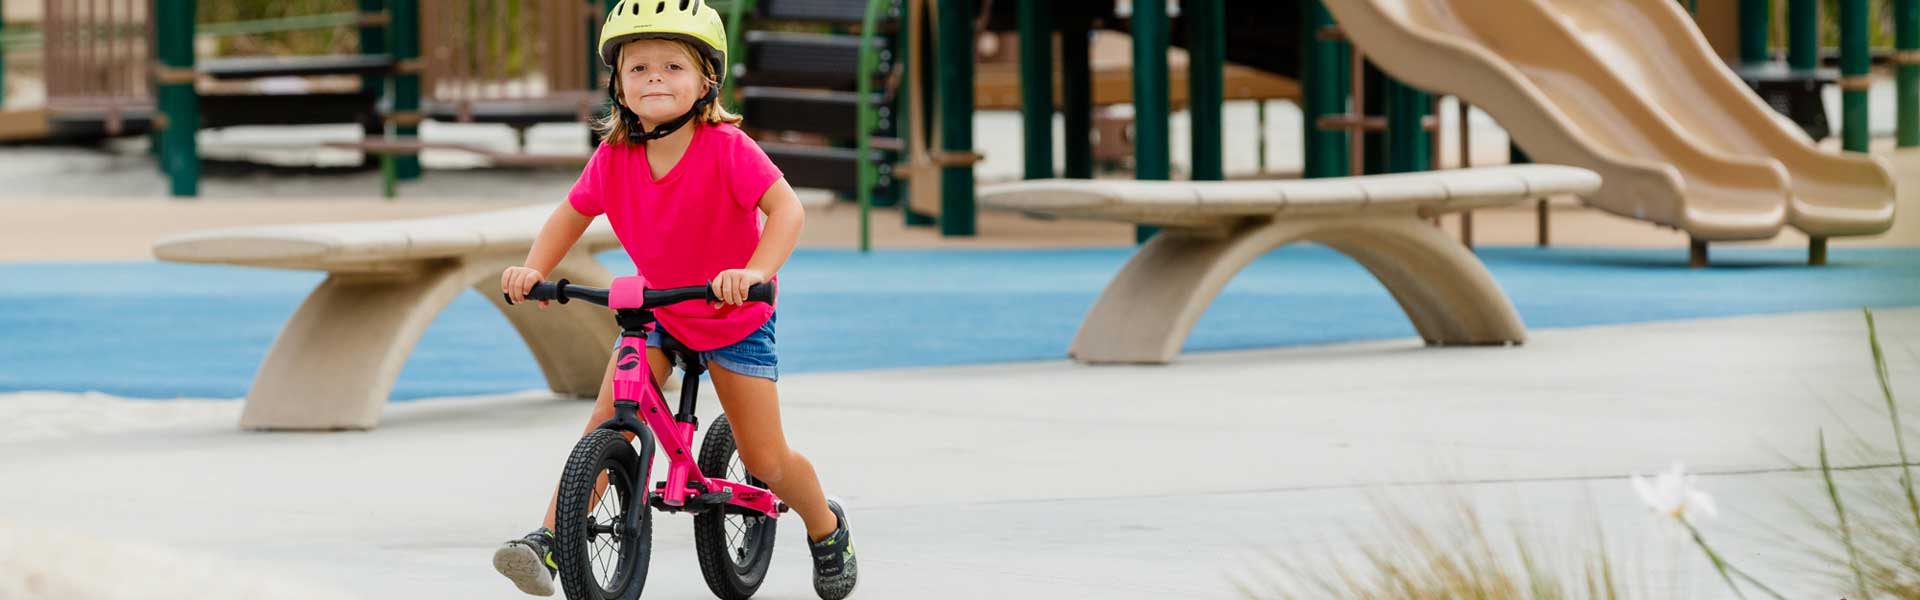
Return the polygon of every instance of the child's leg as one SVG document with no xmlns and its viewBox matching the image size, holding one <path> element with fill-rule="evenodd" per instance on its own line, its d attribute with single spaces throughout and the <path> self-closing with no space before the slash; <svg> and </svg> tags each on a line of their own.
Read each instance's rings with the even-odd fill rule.
<svg viewBox="0 0 1920 600">
<path fill-rule="evenodd" d="M 590 432 L 601 423 L 613 417 L 614 412 L 612 383 L 616 368 L 617 352 L 607 366 L 594 408 L 583 429 L 582 436 Z M 666 355 L 658 348 L 649 347 L 646 352 L 655 382 L 659 382 L 667 375 L 670 363 Z M 557 509 L 557 486 L 544 515 L 543 526 L 552 530 Z M 596 499 L 607 483 L 603 478 L 597 484 L 595 493 Z M 625 433 L 624 437 L 631 441 L 633 435 Z"/>
<path fill-rule="evenodd" d="M 508 541 L 495 551 L 493 562 L 496 570 L 507 577 L 524 593 L 547 597 L 554 593 L 554 573 L 556 568 L 552 552 L 557 493 L 542 518 L 543 528 L 518 539 Z M 602 381 L 595 407 L 586 425 L 588 431 L 613 415 L 612 379 L 616 366 L 611 360 Z M 667 368 L 666 357 L 657 350 L 649 350 L 649 362 L 657 380 Z M 607 483 L 603 477 L 596 486 L 594 504 Z"/>
<path fill-rule="evenodd" d="M 771 380 L 734 373 L 715 361 L 709 361 L 708 366 L 715 389 L 730 423 L 742 461 L 753 476 L 766 483 L 775 494 L 801 516 L 807 528 L 810 540 L 817 540 L 833 534 L 838 525 L 837 519 L 829 508 L 813 466 L 805 457 L 787 446 L 781 422 L 776 383 Z"/>
</svg>

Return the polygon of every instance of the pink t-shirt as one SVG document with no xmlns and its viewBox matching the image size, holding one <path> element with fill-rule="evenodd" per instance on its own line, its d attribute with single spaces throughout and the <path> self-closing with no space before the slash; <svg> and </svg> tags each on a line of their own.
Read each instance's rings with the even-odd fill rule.
<svg viewBox="0 0 1920 600">
<path fill-rule="evenodd" d="M 693 137 L 684 155 L 662 178 L 654 179 L 643 146 L 602 144 L 593 155 L 567 197 L 572 207 L 585 216 L 605 215 L 637 269 L 653 289 L 707 284 L 721 271 L 745 267 L 759 244 L 763 226 L 757 206 L 764 193 L 783 175 L 756 142 L 732 124 L 693 125 Z M 715 309 L 707 302 L 684 302 L 657 310 L 656 315 L 668 331 L 693 350 L 711 350 L 738 342 L 767 322 L 775 308 L 770 304 L 752 303 Z"/>
</svg>

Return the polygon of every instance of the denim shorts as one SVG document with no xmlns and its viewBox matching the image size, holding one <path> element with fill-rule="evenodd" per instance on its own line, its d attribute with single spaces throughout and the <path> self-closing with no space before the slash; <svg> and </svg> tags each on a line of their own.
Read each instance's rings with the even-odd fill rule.
<svg viewBox="0 0 1920 600">
<path fill-rule="evenodd" d="M 778 313 L 773 313 L 761 327 L 734 344 L 698 353 L 702 362 L 709 365 L 717 363 L 729 371 L 742 375 L 778 381 L 778 363 L 775 347 L 774 328 Z M 649 348 L 662 347 L 662 330 L 657 325 L 646 341 Z"/>
</svg>

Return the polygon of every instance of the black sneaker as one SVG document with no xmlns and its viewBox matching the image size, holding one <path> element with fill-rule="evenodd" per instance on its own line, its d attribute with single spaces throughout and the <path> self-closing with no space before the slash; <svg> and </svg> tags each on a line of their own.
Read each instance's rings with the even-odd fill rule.
<svg viewBox="0 0 1920 600">
<path fill-rule="evenodd" d="M 557 566 L 553 558 L 554 533 L 549 529 L 543 527 L 519 539 L 508 541 L 495 551 L 493 562 L 496 570 L 511 580 L 524 593 L 540 596 L 553 596 L 555 589 L 554 583 Z"/>
<path fill-rule="evenodd" d="M 857 563 L 844 510 L 838 501 L 829 499 L 829 507 L 837 519 L 837 529 L 825 539 L 809 543 L 814 563 L 814 588 L 822 600 L 840 600 L 851 594 L 857 582 Z"/>
</svg>

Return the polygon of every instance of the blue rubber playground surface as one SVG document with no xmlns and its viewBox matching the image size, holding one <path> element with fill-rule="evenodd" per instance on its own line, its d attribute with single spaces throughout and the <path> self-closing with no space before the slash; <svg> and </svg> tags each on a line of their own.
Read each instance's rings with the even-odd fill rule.
<svg viewBox="0 0 1920 600">
<path fill-rule="evenodd" d="M 278 329 L 323 275 L 317 273 L 147 262 L 0 265 L 0 390 L 98 391 L 135 398 L 241 397 Z M 777 337 L 783 374 L 1059 359 L 1096 295 L 1132 252 L 1132 248 L 1006 251 L 888 250 L 864 256 L 852 251 L 799 250 L 783 272 Z M 1532 330 L 1539 329 L 1820 310 L 1920 306 L 1920 248 L 1835 248 L 1826 267 L 1805 267 L 1803 248 L 1716 248 L 1711 270 L 1687 269 L 1684 249 L 1482 248 L 1480 254 Z M 1195 352 L 1414 337 L 1415 331 L 1385 290 L 1356 263 L 1323 246 L 1299 245 L 1276 250 L 1240 273 L 1199 322 L 1185 348 Z M 533 360 L 502 315 L 475 292 L 459 297 L 425 333 L 393 389 L 397 399 L 507 392 L 545 387 Z M 624 255 L 614 252 L 598 257 L 616 274 L 632 273 Z"/>
</svg>

